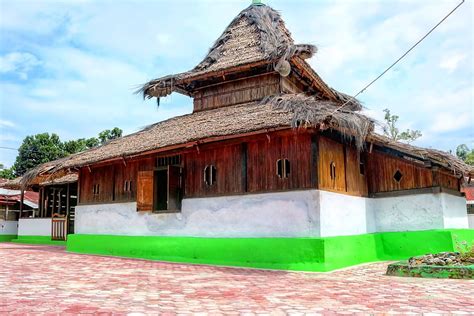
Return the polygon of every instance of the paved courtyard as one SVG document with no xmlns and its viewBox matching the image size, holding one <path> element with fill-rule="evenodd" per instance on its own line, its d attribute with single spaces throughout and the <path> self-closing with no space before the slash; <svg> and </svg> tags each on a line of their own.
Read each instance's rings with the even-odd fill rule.
<svg viewBox="0 0 474 316">
<path fill-rule="evenodd" d="M 116 314 L 160 314 L 164 315 L 206 313 L 210 314 L 275 315 L 291 314 L 300 315 L 307 313 L 316 314 L 383 314 L 387 313 L 414 314 L 429 312 L 444 314 L 451 313 L 474 314 L 474 281 L 458 280 L 415 279 L 383 276 L 387 263 L 368 264 L 330 273 L 298 273 L 167 263 L 66 253 L 61 247 L 0 243 L 0 314 L 36 314 L 58 315 L 95 314 L 105 315 Z"/>
</svg>

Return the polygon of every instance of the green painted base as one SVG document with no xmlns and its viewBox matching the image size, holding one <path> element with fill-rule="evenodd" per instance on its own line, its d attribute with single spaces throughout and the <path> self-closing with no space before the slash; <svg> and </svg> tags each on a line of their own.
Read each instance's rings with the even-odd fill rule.
<svg viewBox="0 0 474 316">
<path fill-rule="evenodd" d="M 67 250 L 72 252 L 149 259 L 175 262 L 194 263 L 288 270 L 313 271 L 329 271 L 361 263 L 385 260 L 397 260 L 406 259 L 411 256 L 455 250 L 455 242 L 465 240 L 471 244 L 474 240 L 474 230 L 464 229 L 452 229 L 448 230 L 434 230 L 410 232 L 396 232 L 320 238 L 209 238 L 187 237 L 125 236 L 101 235 L 68 235 Z"/>
<path fill-rule="evenodd" d="M 17 238 L 17 235 L 0 235 L 0 242 L 8 242 L 12 240 Z"/>
<path fill-rule="evenodd" d="M 474 279 L 474 265 L 464 266 L 434 266 L 424 265 L 412 267 L 408 265 L 407 261 L 401 261 L 401 262 L 390 264 L 387 269 L 387 275 L 396 276 L 411 277 L 434 278 L 466 279 Z"/>
<path fill-rule="evenodd" d="M 51 240 L 51 236 L 18 236 L 17 240 L 16 238 L 10 241 L 15 243 L 34 244 L 40 244 L 51 245 L 62 246 L 66 246 L 66 241 L 61 241 Z"/>
</svg>

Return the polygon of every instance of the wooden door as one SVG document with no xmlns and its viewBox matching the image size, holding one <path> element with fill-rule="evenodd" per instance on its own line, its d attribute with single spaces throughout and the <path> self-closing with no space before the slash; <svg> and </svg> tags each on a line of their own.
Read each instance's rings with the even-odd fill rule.
<svg viewBox="0 0 474 316">
<path fill-rule="evenodd" d="M 182 181 L 181 178 L 182 168 L 175 166 L 170 165 L 168 168 L 168 186 L 167 209 L 170 210 L 179 210 L 181 207 L 181 185 Z"/>
<path fill-rule="evenodd" d="M 154 179 L 154 171 L 139 171 L 137 179 L 137 211 L 153 211 Z"/>
</svg>

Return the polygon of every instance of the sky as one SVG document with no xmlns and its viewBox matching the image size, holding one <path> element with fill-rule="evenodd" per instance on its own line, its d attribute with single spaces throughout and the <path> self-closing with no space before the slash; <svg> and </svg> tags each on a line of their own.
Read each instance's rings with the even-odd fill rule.
<svg viewBox="0 0 474 316">
<path fill-rule="evenodd" d="M 134 93 L 138 86 L 154 78 L 191 69 L 202 60 L 209 48 L 235 16 L 250 4 L 251 0 L 227 1 L 169 1 L 122 0 L 108 1 L 44 1 L 0 0 L 0 147 L 18 148 L 27 135 L 46 132 L 58 134 L 63 140 L 97 136 L 100 131 L 118 126 L 128 135 L 154 122 L 192 112 L 192 99 L 175 93 L 161 101 L 159 109 L 155 100 L 144 100 Z M 262 0 L 280 12 L 296 43 L 309 43 L 318 46 L 318 52 L 309 62 L 326 83 L 340 91 L 353 95 L 385 69 L 460 2 L 456 0 L 417 1 L 279 0 Z M 414 145 L 450 150 L 463 143 L 474 148 L 474 121 L 473 2 L 468 0 L 432 34 L 394 68 L 358 97 L 365 107 L 365 113 L 378 120 L 383 120 L 383 109 L 387 108 L 399 116 L 399 128 L 420 129 L 424 135 Z M 14 162 L 16 151 L 0 148 L 0 162 L 9 168 Z"/>
</svg>

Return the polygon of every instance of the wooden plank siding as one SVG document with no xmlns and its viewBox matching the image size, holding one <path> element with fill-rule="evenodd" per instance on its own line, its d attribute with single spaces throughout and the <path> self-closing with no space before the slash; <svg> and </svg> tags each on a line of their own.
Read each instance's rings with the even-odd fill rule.
<svg viewBox="0 0 474 316">
<path fill-rule="evenodd" d="M 263 99 L 265 96 L 276 94 L 280 92 L 280 76 L 275 73 L 252 77 L 241 80 L 237 80 L 214 85 L 214 86 L 205 87 L 195 92 L 193 96 L 194 100 L 194 112 L 226 106 L 244 103 Z"/>
<path fill-rule="evenodd" d="M 368 180 L 370 193 L 386 192 L 393 191 L 414 189 L 432 187 L 433 183 L 432 171 L 429 169 L 413 162 L 407 161 L 397 157 L 376 151 L 374 151 L 367 155 L 368 159 L 368 165 L 369 175 Z M 402 175 L 401 181 L 397 182 L 393 177 L 398 170 Z"/>
<path fill-rule="evenodd" d="M 366 152 L 359 152 L 356 148 L 345 146 L 345 159 L 346 181 L 346 192 L 349 194 L 359 196 L 368 196 L 368 191 L 367 174 L 368 170 L 366 162 Z M 361 162 L 362 166 L 363 175 L 361 172 Z"/>
<path fill-rule="evenodd" d="M 346 192 L 345 168 L 344 145 L 331 139 L 324 137 L 319 137 L 319 159 L 318 163 L 319 175 L 319 189 L 324 190 L 338 192 Z M 331 163 L 335 168 L 335 174 L 331 177 Z"/>
<path fill-rule="evenodd" d="M 273 136 L 271 135 L 267 138 L 248 142 L 247 149 L 247 184 L 248 192 L 259 192 L 300 189 L 311 188 L 311 138 L 310 134 L 306 134 L 288 133 L 290 134 L 279 136 Z M 280 178 L 277 174 L 277 160 L 286 158 L 290 163 L 290 173 L 288 178 Z"/>
<path fill-rule="evenodd" d="M 242 145 L 239 144 L 211 148 L 207 150 L 205 145 L 197 151 L 189 153 L 185 155 L 185 197 L 191 197 L 221 195 L 242 193 L 242 151 Z M 216 169 L 216 183 L 212 185 L 207 185 L 204 181 L 204 169 L 212 164 Z"/>
<path fill-rule="evenodd" d="M 453 190 L 460 191 L 461 180 L 457 177 L 454 175 L 438 169 L 433 171 L 433 185 L 435 185 L 439 186 Z"/>
<path fill-rule="evenodd" d="M 147 171 L 153 173 L 157 168 L 157 157 L 180 155 L 182 172 L 179 188 L 179 197 L 198 197 L 232 195 L 250 193 L 257 193 L 314 188 L 357 196 L 367 196 L 371 193 L 405 190 L 440 186 L 454 190 L 459 190 L 459 179 L 444 171 L 434 168 L 427 168 L 422 165 L 375 150 L 370 153 L 360 153 L 352 146 L 344 144 L 326 136 L 309 131 L 304 132 L 286 130 L 201 145 L 178 152 L 154 154 L 112 164 L 81 168 L 79 185 L 80 191 L 80 204 L 108 203 L 137 201 L 138 189 L 139 184 L 153 196 L 153 179 L 145 183 L 139 183 L 138 173 Z M 277 163 L 279 159 L 288 159 L 290 170 L 287 178 L 277 176 Z M 211 165 L 216 168 L 216 184 L 208 185 L 204 180 L 204 169 Z M 403 176 L 398 183 L 393 177 L 398 170 Z M 335 177 L 331 178 L 331 162 L 335 167 Z M 151 204 L 149 200 L 142 208 L 149 209 Z M 359 163 L 363 161 L 363 175 Z M 100 190 L 95 192 L 97 184 Z"/>
</svg>

